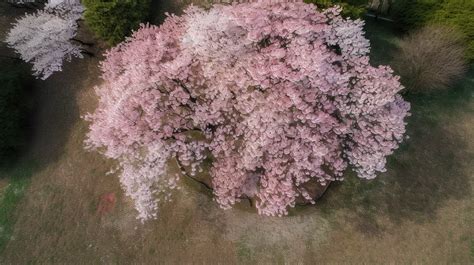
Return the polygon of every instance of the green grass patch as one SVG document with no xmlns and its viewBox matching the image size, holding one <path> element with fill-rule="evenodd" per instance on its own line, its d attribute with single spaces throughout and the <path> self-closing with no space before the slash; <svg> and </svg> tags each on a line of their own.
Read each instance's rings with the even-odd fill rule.
<svg viewBox="0 0 474 265">
<path fill-rule="evenodd" d="M 463 33 L 466 38 L 467 44 L 467 58 L 474 61 L 474 16 L 472 15 L 474 11 L 474 1 L 470 0 L 398 0 L 394 2 L 393 10 L 394 16 L 397 21 L 397 26 L 406 32 L 429 24 L 437 24 L 453 26 Z"/>
<path fill-rule="evenodd" d="M 15 211 L 19 203 L 23 197 L 30 182 L 30 177 L 32 174 L 33 166 L 29 165 L 23 165 L 16 168 L 2 171 L 2 175 L 6 177 L 8 182 L 1 195 L 0 202 L 0 253 L 2 252 L 8 242 L 11 238 L 13 230 L 16 220 Z"/>
<path fill-rule="evenodd" d="M 241 237 L 239 241 L 237 243 L 237 251 L 238 263 L 241 264 L 247 264 L 254 263 L 255 261 L 254 257 L 255 253 L 254 254 L 255 250 L 253 247 L 249 246 L 245 238 L 246 237 Z"/>
</svg>

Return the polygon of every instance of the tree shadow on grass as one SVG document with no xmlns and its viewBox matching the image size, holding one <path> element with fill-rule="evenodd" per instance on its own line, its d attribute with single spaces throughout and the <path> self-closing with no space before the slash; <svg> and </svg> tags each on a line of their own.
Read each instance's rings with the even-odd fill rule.
<svg viewBox="0 0 474 265">
<path fill-rule="evenodd" d="M 407 134 L 409 137 L 393 155 L 388 158 L 387 172 L 379 175 L 376 179 L 370 181 L 358 179 L 353 171 L 347 172 L 345 181 L 333 183 L 324 196 L 318 203 L 322 213 L 332 213 L 340 209 L 345 209 L 345 213 L 349 213 L 345 221 L 351 222 L 360 231 L 369 235 L 376 235 L 385 229 L 379 221 L 379 217 L 387 218 L 394 224 L 400 224 L 406 220 L 418 222 L 424 222 L 432 220 L 436 217 L 437 211 L 447 199 L 462 199 L 471 196 L 470 176 L 466 169 L 466 164 L 473 160 L 472 151 L 467 149 L 468 136 L 460 134 L 456 131 L 456 126 L 463 122 L 459 117 L 467 112 L 473 113 L 472 104 L 472 87 L 474 87 L 474 69 L 471 69 L 466 78 L 448 90 L 435 92 L 430 94 L 405 94 L 406 100 L 410 102 L 412 116 L 408 118 Z M 397 43 L 399 35 L 393 27 L 386 23 L 367 19 L 366 24 L 367 37 L 371 42 L 371 61 L 372 65 L 388 64 L 392 59 L 397 49 Z"/>
<path fill-rule="evenodd" d="M 472 151 L 467 149 L 467 142 L 473 140 L 455 130 L 458 125 L 463 122 L 459 117 L 473 112 L 471 101 L 474 84 L 474 72 L 472 69 L 466 79 L 455 88 L 433 94 L 417 95 L 406 95 L 407 100 L 412 104 L 412 115 L 408 120 L 407 134 L 411 137 L 403 143 L 400 148 L 388 159 L 387 172 L 379 175 L 376 179 L 368 181 L 358 179 L 353 172 L 348 173 L 345 181 L 337 183 L 331 186 L 319 204 L 323 212 L 330 213 L 338 209 L 347 209 L 350 214 L 349 221 L 353 223 L 358 230 L 367 234 L 376 234 L 384 229 L 378 221 L 378 217 L 386 217 L 394 224 L 400 224 L 406 220 L 418 222 L 426 222 L 436 218 L 437 210 L 449 199 L 463 199 L 471 196 L 470 175 L 466 167 L 473 160 Z"/>
<path fill-rule="evenodd" d="M 16 160 L 26 159 L 29 160 L 35 160 L 39 166 L 37 170 L 57 160 L 63 155 L 65 145 L 70 136 L 72 127 L 80 120 L 80 115 L 77 103 L 77 93 L 91 85 L 90 66 L 98 63 L 98 58 L 91 58 L 85 55 L 83 59 L 75 58 L 70 62 L 64 62 L 63 70 L 52 75 L 46 80 L 32 79 L 28 96 L 33 98 L 34 104 L 34 108 L 28 119 L 27 134 L 28 138 L 25 149 Z M 20 15 L 16 9 L 4 3 L 0 3 L 0 7 L 6 9 L 0 15 L 3 22 L 0 26 L 0 37 L 4 37 L 9 28 L 11 23 L 17 19 Z M 77 37 L 89 43 L 93 35 L 85 28 L 81 28 Z M 2 44 L 0 51 L 4 54 L 13 57 L 20 57 L 13 50 Z M 17 64 L 21 64 L 26 68 L 29 75 L 32 75 L 31 65 L 18 60 Z M 94 52 L 98 53 L 100 52 L 96 46 Z M 98 75 L 98 71 L 94 71 L 93 75 Z"/>
<path fill-rule="evenodd" d="M 79 117 L 79 114 L 75 99 L 75 95 L 80 88 L 80 80 L 78 80 L 78 73 L 69 65 L 65 65 L 63 72 L 54 74 L 47 80 L 43 81 L 37 80 L 36 83 L 38 106 L 36 110 L 33 126 L 35 129 L 32 138 L 31 152 L 41 165 L 47 165 L 55 161 L 62 155 L 64 147 L 70 132 L 73 125 Z M 72 63 L 82 64 L 80 62 L 74 61 Z"/>
<path fill-rule="evenodd" d="M 398 48 L 398 41 L 401 33 L 396 30 L 393 23 L 377 20 L 373 18 L 367 18 L 365 21 L 365 25 L 364 29 L 366 38 L 370 40 L 371 49 L 370 50 L 370 58 L 371 64 L 375 66 L 382 65 L 387 65 L 393 58 L 394 53 Z"/>
</svg>

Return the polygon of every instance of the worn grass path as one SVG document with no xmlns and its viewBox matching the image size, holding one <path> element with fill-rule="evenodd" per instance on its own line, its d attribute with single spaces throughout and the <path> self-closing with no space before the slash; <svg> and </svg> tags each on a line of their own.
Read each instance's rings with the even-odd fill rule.
<svg viewBox="0 0 474 265">
<path fill-rule="evenodd" d="M 159 220 L 141 224 L 135 220 L 135 212 L 129 200 L 123 196 L 118 181 L 114 175 L 105 175 L 113 164 L 97 154 L 84 151 L 83 141 L 88 125 L 79 117 L 95 108 L 93 86 L 100 82 L 97 64 L 100 58 L 88 58 L 67 64 L 63 72 L 56 74 L 46 81 L 38 83 L 40 105 L 37 115 L 37 127 L 30 156 L 40 164 L 33 173 L 29 187 L 15 214 L 17 218 L 12 237 L 0 259 L 1 264 L 197 264 L 302 264 L 351 263 L 379 264 L 386 263 L 467 264 L 472 262 L 473 208 L 472 198 L 474 131 L 472 89 L 474 82 L 473 71 L 455 90 L 427 97 L 407 96 L 413 105 L 413 116 L 410 120 L 409 133 L 411 137 L 390 160 L 388 172 L 371 182 L 357 180 L 349 174 L 346 181 L 331 188 L 325 197 L 316 207 L 295 209 L 288 218 L 264 218 L 246 209 L 220 210 L 207 194 L 191 183 L 183 183 L 184 189 L 176 194 L 174 203 L 163 205 Z M 373 43 L 376 62 L 386 62 L 391 46 L 396 45 L 396 37 L 384 28 L 372 26 L 368 29 Z M 96 209 L 100 195 L 111 192 L 117 193 L 117 205 L 107 216 L 98 216 Z M 174 5 L 165 5 L 159 8 L 165 9 Z"/>
</svg>

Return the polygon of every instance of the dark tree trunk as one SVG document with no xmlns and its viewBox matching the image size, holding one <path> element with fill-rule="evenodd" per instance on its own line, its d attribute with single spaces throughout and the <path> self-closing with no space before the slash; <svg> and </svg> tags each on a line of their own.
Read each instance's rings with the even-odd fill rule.
<svg viewBox="0 0 474 265">
<path fill-rule="evenodd" d="M 11 6 L 15 8 L 27 9 L 31 10 L 35 10 L 41 7 L 41 5 L 37 5 L 39 4 L 33 2 L 29 3 L 17 3 L 9 2 L 10 1 L 6 2 Z"/>
<path fill-rule="evenodd" d="M 81 40 L 74 38 L 71 39 L 71 40 L 79 43 L 83 45 L 91 47 L 94 46 L 94 43 L 85 42 Z"/>
<path fill-rule="evenodd" d="M 95 54 L 87 50 L 83 49 L 81 49 L 81 53 L 85 54 L 91 57 L 95 57 Z"/>
<path fill-rule="evenodd" d="M 11 56 L 1 55 L 0 54 L 0 58 L 5 58 L 10 59 L 24 61 L 20 58 Z"/>
</svg>

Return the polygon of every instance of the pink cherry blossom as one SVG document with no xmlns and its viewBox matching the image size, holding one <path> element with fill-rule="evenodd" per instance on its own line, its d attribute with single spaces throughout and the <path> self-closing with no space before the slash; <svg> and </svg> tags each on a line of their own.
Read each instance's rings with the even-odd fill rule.
<svg viewBox="0 0 474 265">
<path fill-rule="evenodd" d="M 397 93 L 403 88 L 388 66 L 373 67 L 368 63 L 369 42 L 363 35 L 363 21 L 341 18 L 339 7 L 318 11 L 313 5 L 302 3 L 280 3 L 260 2 L 228 5 L 216 5 L 208 10 L 191 6 L 179 17 L 171 14 L 160 27 L 144 25 L 127 40 L 108 52 L 102 66 L 104 83 L 97 88 L 99 103 L 97 110 L 86 117 L 91 123 L 86 146 L 102 151 L 105 156 L 119 161 L 121 171 L 120 178 L 127 194 L 133 198 L 142 220 L 156 217 L 157 201 L 162 198 L 169 199 L 169 190 L 176 188 L 177 176 L 167 172 L 167 161 L 175 158 L 184 165 L 193 167 L 192 174 L 200 170 L 201 163 L 207 158 L 212 160 L 210 171 L 216 201 L 223 208 L 229 208 L 244 197 L 255 197 L 258 212 L 265 215 L 280 216 L 287 214 L 289 207 L 293 207 L 297 197 L 301 196 L 313 202 L 303 185 L 313 179 L 324 185 L 330 181 L 341 180 L 348 165 L 362 178 L 370 179 L 385 170 L 386 157 L 392 153 L 403 139 L 405 128 L 404 118 L 409 114 L 409 105 Z"/>
</svg>

